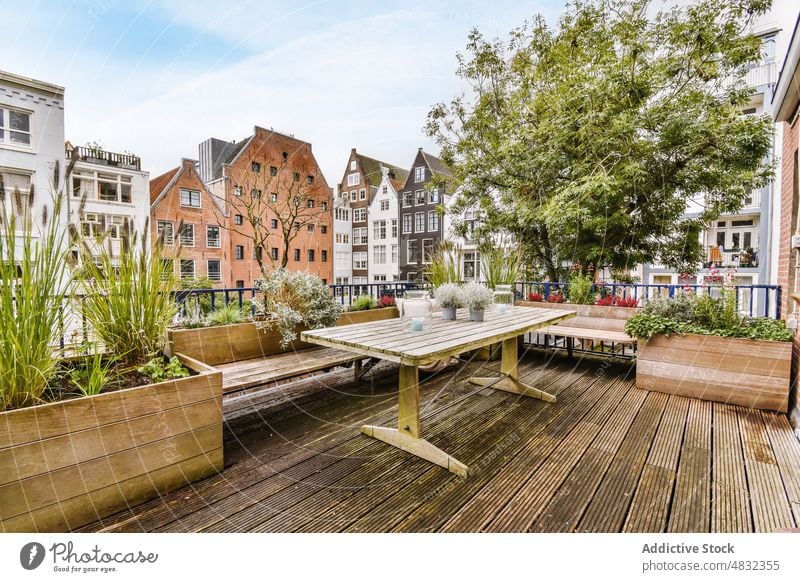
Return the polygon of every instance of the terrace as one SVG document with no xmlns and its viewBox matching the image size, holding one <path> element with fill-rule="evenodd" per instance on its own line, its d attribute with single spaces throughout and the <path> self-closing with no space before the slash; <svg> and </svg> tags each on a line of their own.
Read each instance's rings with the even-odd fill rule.
<svg viewBox="0 0 800 582">
<path fill-rule="evenodd" d="M 529 350 L 521 359 L 520 374 L 528 383 L 558 395 L 555 404 L 467 384 L 464 377 L 483 368 L 496 369 L 494 362 L 462 362 L 446 371 L 422 377 L 422 408 L 430 441 L 457 455 L 475 470 L 466 480 L 426 461 L 359 434 L 357 427 L 362 423 L 389 424 L 397 417 L 397 366 L 381 363 L 363 381 L 354 383 L 350 370 L 331 372 L 225 400 L 225 471 L 84 527 L 80 531 L 131 532 L 434 532 L 483 531 L 506 532 L 767 532 L 800 526 L 800 446 L 783 414 L 636 389 L 632 363 L 591 358 L 571 360 L 549 351 Z"/>
</svg>

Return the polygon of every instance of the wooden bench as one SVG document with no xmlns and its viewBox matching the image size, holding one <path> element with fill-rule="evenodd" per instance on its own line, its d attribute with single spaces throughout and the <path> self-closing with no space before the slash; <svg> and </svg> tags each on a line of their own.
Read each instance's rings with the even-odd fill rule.
<svg viewBox="0 0 800 582">
<path fill-rule="evenodd" d="M 522 301 L 515 304 L 530 307 L 568 310 L 577 312 L 576 317 L 567 320 L 558 324 L 542 328 L 536 333 L 547 336 L 563 337 L 569 356 L 573 355 L 575 340 L 599 342 L 602 348 L 607 342 L 616 347 L 616 352 L 627 346 L 633 346 L 637 345 L 637 340 L 627 335 L 624 331 L 624 326 L 628 318 L 639 311 L 635 308 L 591 305 L 584 305 Z"/>
<path fill-rule="evenodd" d="M 285 349 L 280 347 L 280 333 L 266 329 L 259 330 L 253 322 L 224 326 L 190 329 L 175 329 L 169 331 L 170 353 L 181 353 L 222 371 L 223 394 L 227 396 L 255 388 L 266 386 L 343 366 L 353 366 L 357 381 L 371 366 L 362 366 L 363 357 L 348 351 L 318 346 L 296 340 Z M 337 326 L 398 317 L 398 309 L 379 309 L 370 311 L 346 313 L 340 317 Z"/>
</svg>

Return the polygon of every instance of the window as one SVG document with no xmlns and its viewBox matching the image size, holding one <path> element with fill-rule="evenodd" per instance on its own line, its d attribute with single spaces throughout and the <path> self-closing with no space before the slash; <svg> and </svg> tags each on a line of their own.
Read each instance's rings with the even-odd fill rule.
<svg viewBox="0 0 800 582">
<path fill-rule="evenodd" d="M 390 206 L 389 200 L 381 200 L 380 203 L 380 210 L 383 211 L 388 211 Z"/>
<path fill-rule="evenodd" d="M 439 214 L 434 210 L 428 212 L 428 232 L 438 232 L 439 228 Z"/>
<path fill-rule="evenodd" d="M 169 280 L 174 273 L 174 259 L 161 259 L 162 270 L 161 277 L 162 280 Z"/>
<path fill-rule="evenodd" d="M 314 176 L 312 175 L 308 175 L 306 178 L 307 185 L 313 185 L 314 181 Z"/>
<path fill-rule="evenodd" d="M 375 275 L 373 276 L 373 280 L 376 282 L 384 282 L 387 280 L 387 276 L 385 274 L 383 275 Z"/>
<path fill-rule="evenodd" d="M 238 288 L 243 288 L 244 286 L 244 280 L 237 280 L 235 286 Z"/>
<path fill-rule="evenodd" d="M 293 260 L 296 261 L 300 261 L 300 249 L 294 249 L 293 252 Z"/>
<path fill-rule="evenodd" d="M 273 230 L 278 228 L 278 220 L 276 219 L 271 219 L 270 222 L 270 228 L 273 229 Z"/>
<path fill-rule="evenodd" d="M 194 260 L 188 259 L 180 259 L 180 275 L 182 279 L 190 279 L 195 278 L 195 264 Z"/>
<path fill-rule="evenodd" d="M 385 219 L 380 221 L 373 221 L 373 237 L 378 240 L 382 240 L 386 238 L 386 223 Z"/>
<path fill-rule="evenodd" d="M 263 255 L 263 251 L 262 247 L 255 247 L 253 251 L 253 260 L 259 261 L 259 263 L 262 259 Z"/>
<path fill-rule="evenodd" d="M 439 192 L 438 188 L 434 188 L 428 191 L 428 203 L 439 203 Z"/>
<path fill-rule="evenodd" d="M 252 199 L 256 200 L 261 198 L 262 190 L 253 188 L 250 193 Z"/>
<path fill-rule="evenodd" d="M 212 226 L 208 225 L 207 228 L 207 248 L 221 248 L 221 241 L 220 230 L 219 226 Z"/>
<path fill-rule="evenodd" d="M 751 219 L 748 220 L 734 220 L 731 222 L 731 226 L 734 227 L 753 226 L 755 222 Z"/>
<path fill-rule="evenodd" d="M 373 249 L 373 260 L 375 264 L 386 264 L 386 245 L 376 245 Z"/>
<path fill-rule="evenodd" d="M 0 110 L 0 143 L 12 144 L 26 146 L 31 146 L 31 130 L 30 113 L 10 108 L 2 107 Z"/>
<path fill-rule="evenodd" d="M 360 251 L 362 252 L 354 252 L 352 255 L 353 265 L 353 269 L 359 270 L 363 270 L 368 268 L 368 259 L 367 252 Z"/>
<path fill-rule="evenodd" d="M 307 249 L 307 261 L 310 262 L 314 262 L 315 258 L 315 250 L 311 249 Z"/>
<path fill-rule="evenodd" d="M 277 167 L 273 166 L 270 166 L 270 176 L 274 176 L 273 177 L 277 175 Z"/>
<path fill-rule="evenodd" d="M 350 163 L 350 171 L 355 171 L 357 167 L 357 163 L 356 160 L 351 160 Z"/>
<path fill-rule="evenodd" d="M 350 238 L 349 234 L 343 233 L 337 233 L 336 236 L 336 243 L 343 244 L 349 244 L 350 240 Z"/>
<path fill-rule="evenodd" d="M 423 263 L 427 264 L 431 263 L 433 254 L 434 246 L 434 239 L 424 239 L 422 242 L 422 257 Z"/>
<path fill-rule="evenodd" d="M 243 245 L 236 245 L 235 248 L 235 256 L 236 260 L 243 260 L 244 258 L 244 249 Z"/>
<path fill-rule="evenodd" d="M 326 250 L 321 250 L 321 262 L 327 262 L 328 260 L 328 251 Z"/>
<path fill-rule="evenodd" d="M 391 219 L 391 237 L 393 238 L 397 238 L 398 236 L 398 222 L 396 218 Z"/>
<path fill-rule="evenodd" d="M 174 243 L 174 226 L 172 222 L 168 221 L 157 221 L 157 237 L 162 238 L 164 246 L 172 246 Z"/>
<path fill-rule="evenodd" d="M 426 167 L 422 166 L 420 167 L 416 167 L 414 170 L 415 182 L 424 182 L 425 180 L 425 168 Z"/>
<path fill-rule="evenodd" d="M 353 210 L 353 222 L 366 222 L 367 218 L 367 208 L 358 208 Z"/>
<path fill-rule="evenodd" d="M 127 203 L 131 203 L 131 176 L 93 172 L 87 172 L 73 171 L 72 178 L 72 196 L 76 198 L 85 197 L 91 200 L 96 200 Z"/>
<path fill-rule="evenodd" d="M 418 190 L 416 191 L 415 192 L 415 205 L 424 205 L 426 201 L 425 192 L 424 190 Z"/>
<path fill-rule="evenodd" d="M 298 172 L 293 172 L 293 181 L 295 182 L 299 182 L 300 180 L 300 173 Z"/>
<path fill-rule="evenodd" d="M 355 245 L 368 244 L 368 230 L 365 226 L 360 228 L 354 228 L 352 232 L 353 238 L 353 244 Z"/>
<path fill-rule="evenodd" d="M 365 200 L 366 198 L 366 190 L 362 188 L 359 192 L 359 199 L 361 200 Z"/>
<path fill-rule="evenodd" d="M 723 247 L 724 249 L 725 243 L 725 239 L 726 233 L 723 231 L 718 231 L 716 234 L 716 243 L 718 247 Z"/>
<path fill-rule="evenodd" d="M 419 212 L 415 214 L 415 228 L 414 232 L 420 233 L 425 231 L 425 212 Z"/>
<path fill-rule="evenodd" d="M 314 208 L 315 206 L 315 201 L 312 199 L 308 199 L 307 202 L 307 208 Z"/>
<path fill-rule="evenodd" d="M 210 280 L 215 281 L 221 281 L 221 261 L 218 259 L 209 259 L 207 262 L 207 276 Z"/>
<path fill-rule="evenodd" d="M 261 170 L 261 164 L 257 162 L 253 161 L 252 163 L 251 161 L 251 168 L 254 173 L 259 174 L 260 174 Z"/>
<path fill-rule="evenodd" d="M 409 239 L 407 242 L 407 263 L 420 263 L 420 249 L 419 240 L 415 239 Z"/>
<path fill-rule="evenodd" d="M 241 186 L 235 186 L 234 189 L 234 195 L 241 198 L 243 191 Z"/>
<path fill-rule="evenodd" d="M 480 254 L 477 252 L 465 252 L 463 258 L 463 275 L 465 281 L 475 281 L 480 270 Z"/>
<path fill-rule="evenodd" d="M 320 229 L 321 234 L 327 234 L 327 225 L 322 225 L 321 224 Z"/>
<path fill-rule="evenodd" d="M 239 214 L 235 215 L 235 224 L 238 225 L 242 225 L 243 223 L 243 216 Z"/>
<path fill-rule="evenodd" d="M 278 200 L 278 196 L 276 192 L 272 192 L 271 194 L 270 192 L 270 202 L 272 203 L 276 203 Z"/>
<path fill-rule="evenodd" d="M 383 187 L 382 185 L 382 194 L 386 195 L 388 192 L 388 187 L 384 185 Z"/>
<path fill-rule="evenodd" d="M 403 215 L 403 234 L 407 234 L 412 232 L 413 217 L 414 216 L 410 213 Z"/>
<path fill-rule="evenodd" d="M 335 220 L 348 221 L 350 220 L 350 213 L 348 209 L 342 208 L 335 208 Z"/>
<path fill-rule="evenodd" d="M 351 201 L 356 201 L 357 199 L 357 191 L 354 190 L 350 192 L 350 197 Z"/>
<path fill-rule="evenodd" d="M 191 247 L 195 246 L 194 224 L 188 223 L 184 223 L 181 229 L 179 236 L 180 240 L 180 244 L 184 246 Z"/>
<path fill-rule="evenodd" d="M 309 233 L 313 233 L 315 229 L 315 225 L 313 224 L 308 224 L 307 227 L 307 232 Z"/>
<path fill-rule="evenodd" d="M 278 259 L 278 252 L 279 252 L 277 247 L 272 247 L 270 250 L 270 256 L 273 261 L 277 261 Z"/>
<path fill-rule="evenodd" d="M 186 207 L 199 208 L 201 207 L 200 196 L 200 192 L 191 190 L 181 189 L 180 192 L 180 205 Z"/>
<path fill-rule="evenodd" d="M 361 180 L 360 177 L 360 173 L 356 172 L 357 173 L 352 173 L 348 174 L 347 179 L 347 185 L 350 186 L 355 186 L 359 184 Z"/>
<path fill-rule="evenodd" d="M 411 192 L 405 192 L 403 195 L 403 207 L 406 208 L 413 206 L 413 193 Z"/>
<path fill-rule="evenodd" d="M 392 246 L 391 244 L 391 263 L 393 264 L 397 264 L 398 260 L 398 246 L 397 244 L 393 244 Z"/>
</svg>

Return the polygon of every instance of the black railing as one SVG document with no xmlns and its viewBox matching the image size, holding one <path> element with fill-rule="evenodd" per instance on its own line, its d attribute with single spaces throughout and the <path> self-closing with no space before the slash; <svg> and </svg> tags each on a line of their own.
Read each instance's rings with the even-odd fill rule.
<svg viewBox="0 0 800 582">
<path fill-rule="evenodd" d="M 141 170 L 141 161 L 139 157 L 131 154 L 118 153 L 82 146 L 76 146 L 72 149 L 66 149 L 66 158 L 71 158 L 73 150 L 77 151 L 77 155 L 79 160 L 102 165 L 137 170 Z"/>
</svg>

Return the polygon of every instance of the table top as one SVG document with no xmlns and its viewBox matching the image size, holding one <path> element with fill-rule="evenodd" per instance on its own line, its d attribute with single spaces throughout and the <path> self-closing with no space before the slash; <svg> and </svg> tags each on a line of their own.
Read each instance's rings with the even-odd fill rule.
<svg viewBox="0 0 800 582">
<path fill-rule="evenodd" d="M 301 333 L 301 341 L 348 350 L 368 356 L 413 366 L 423 365 L 455 355 L 468 350 L 476 349 L 544 327 L 575 316 L 575 312 L 563 310 L 514 306 L 501 316 L 491 307 L 485 311 L 485 322 L 469 322 L 469 310 L 459 310 L 455 321 L 442 320 L 441 313 L 434 313 L 431 327 L 423 331 L 410 331 L 408 322 L 398 318 L 367 323 L 310 330 Z"/>
</svg>

